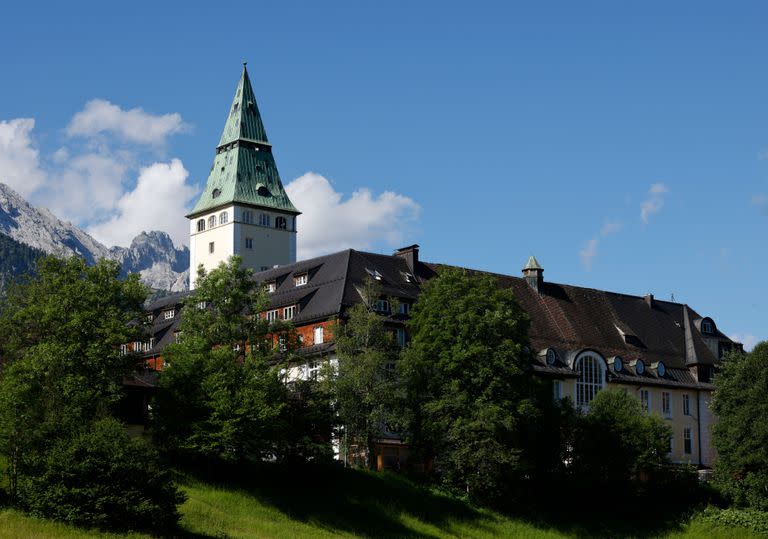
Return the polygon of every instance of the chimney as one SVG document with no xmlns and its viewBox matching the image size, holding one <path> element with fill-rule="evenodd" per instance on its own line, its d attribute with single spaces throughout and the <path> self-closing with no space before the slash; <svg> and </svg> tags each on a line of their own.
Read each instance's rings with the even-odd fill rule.
<svg viewBox="0 0 768 539">
<path fill-rule="evenodd" d="M 646 304 L 647 304 L 649 308 L 653 308 L 654 304 L 654 298 L 653 294 L 649 293 L 644 296 L 644 300 Z"/>
<path fill-rule="evenodd" d="M 523 276 L 529 285 L 535 290 L 540 293 L 542 292 L 543 276 L 543 272 L 544 270 L 534 256 L 531 254 L 525 266 L 522 270 Z"/>
<path fill-rule="evenodd" d="M 414 244 L 409 246 L 403 247 L 396 250 L 395 255 L 405 260 L 411 274 L 416 275 L 416 271 L 419 261 L 419 244 Z"/>
</svg>

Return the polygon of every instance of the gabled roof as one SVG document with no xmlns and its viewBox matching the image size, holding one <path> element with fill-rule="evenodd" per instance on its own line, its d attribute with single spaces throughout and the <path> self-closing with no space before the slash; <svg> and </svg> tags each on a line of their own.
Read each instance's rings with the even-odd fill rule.
<svg viewBox="0 0 768 539">
<path fill-rule="evenodd" d="M 296 215 L 300 213 L 291 202 L 282 184 L 258 108 L 247 70 L 244 66 L 216 153 L 206 185 L 193 209 L 187 217 L 191 218 L 229 204 L 236 203 L 280 211 Z"/>
<path fill-rule="evenodd" d="M 620 356 L 625 361 L 642 358 L 647 366 L 661 360 L 668 369 L 687 369 L 690 361 L 689 347 L 694 352 L 697 364 L 714 365 L 717 358 L 706 345 L 698 331 L 685 332 L 686 315 L 692 318 L 699 317 L 689 306 L 655 299 L 650 306 L 643 297 L 549 282 L 543 282 L 538 291 L 531 287 L 524 278 L 492 274 L 502 286 L 511 288 L 516 298 L 531 319 L 530 336 L 531 345 L 536 351 L 548 347 L 559 347 L 570 350 L 595 349 L 605 357 Z M 428 265 L 437 272 L 448 266 L 437 264 Z"/>
</svg>

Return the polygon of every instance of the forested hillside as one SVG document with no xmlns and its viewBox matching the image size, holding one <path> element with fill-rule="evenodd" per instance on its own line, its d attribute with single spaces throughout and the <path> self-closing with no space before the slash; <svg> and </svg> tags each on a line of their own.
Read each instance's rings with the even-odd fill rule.
<svg viewBox="0 0 768 539">
<path fill-rule="evenodd" d="M 24 274 L 31 273 L 34 269 L 37 258 L 46 254 L 41 251 L 16 241 L 6 235 L 0 234 L 0 290 L 3 290 L 8 282 L 15 277 Z"/>
</svg>

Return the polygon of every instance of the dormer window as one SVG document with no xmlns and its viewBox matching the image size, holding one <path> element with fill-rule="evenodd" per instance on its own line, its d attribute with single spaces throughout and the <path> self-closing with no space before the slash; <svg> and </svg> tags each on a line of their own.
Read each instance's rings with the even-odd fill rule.
<svg viewBox="0 0 768 539">
<path fill-rule="evenodd" d="M 294 282 L 295 286 L 302 286 L 307 284 L 308 282 L 308 276 L 307 272 L 302 274 L 294 276 Z"/>
<path fill-rule="evenodd" d="M 212 191 L 212 198 L 217 198 L 220 196 L 221 192 L 221 190 L 217 188 Z"/>
<path fill-rule="evenodd" d="M 205 220 L 203 219 L 199 219 L 197 222 L 197 231 L 200 232 L 201 232 L 205 230 Z"/>
<path fill-rule="evenodd" d="M 390 313 L 390 304 L 388 300 L 382 299 L 378 299 L 374 304 L 374 308 L 377 312 L 386 313 Z"/>
<path fill-rule="evenodd" d="M 171 309 L 172 310 L 168 310 L 164 311 L 164 319 L 167 320 L 173 319 L 175 316 L 175 310 Z"/>
<path fill-rule="evenodd" d="M 276 282 L 272 281 L 265 284 L 265 289 L 268 293 L 272 293 L 276 291 Z"/>
<path fill-rule="evenodd" d="M 714 324 L 711 319 L 704 319 L 701 324 L 701 332 L 707 334 L 713 334 L 714 332 Z"/>
</svg>

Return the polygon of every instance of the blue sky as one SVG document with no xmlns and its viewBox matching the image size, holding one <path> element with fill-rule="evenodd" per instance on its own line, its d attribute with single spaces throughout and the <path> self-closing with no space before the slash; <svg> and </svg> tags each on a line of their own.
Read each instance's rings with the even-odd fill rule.
<svg viewBox="0 0 768 539">
<path fill-rule="evenodd" d="M 768 5 L 760 2 L 545 2 L 389 2 L 232 4 L 155 2 L 51 4 L 26 2 L 4 6 L 0 30 L 0 146 L 0 177 L 27 197 L 84 226 L 103 241 L 124 242 L 145 226 L 184 231 L 183 213 L 203 184 L 245 58 L 282 177 L 305 203 L 305 255 L 349 245 L 387 252 L 399 244 L 420 243 L 423 258 L 517 275 L 528 256 L 535 253 L 552 281 L 678 300 L 713 318 L 721 330 L 750 344 L 768 337 L 768 248 L 768 70 Z M 139 134 L 120 127 L 135 120 Z"/>
</svg>

